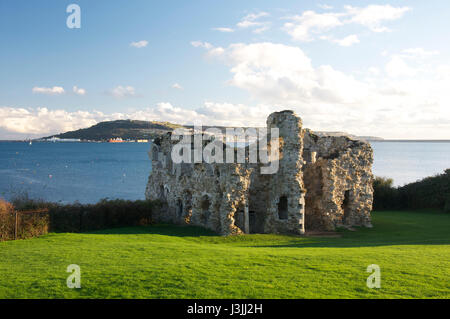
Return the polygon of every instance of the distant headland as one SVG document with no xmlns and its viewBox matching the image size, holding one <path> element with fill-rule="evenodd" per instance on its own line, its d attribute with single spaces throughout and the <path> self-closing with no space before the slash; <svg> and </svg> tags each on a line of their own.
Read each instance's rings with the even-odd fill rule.
<svg viewBox="0 0 450 319">
<path fill-rule="evenodd" d="M 194 126 L 175 124 L 175 123 L 155 121 L 125 120 L 117 120 L 113 121 L 108 121 L 100 122 L 90 127 L 44 137 L 36 140 L 40 141 L 95 142 L 103 142 L 150 141 L 171 131 L 177 128 L 191 128 Z M 358 136 L 342 132 L 334 132 L 316 131 L 315 133 L 320 136 L 348 136 L 356 140 L 377 141 L 385 140 L 383 138 L 372 136 Z M 225 129 L 225 127 L 218 126 L 217 128 Z M 208 125 L 202 128 L 207 129 Z"/>
<path fill-rule="evenodd" d="M 104 121 L 96 124 L 90 127 L 62 133 L 37 139 L 31 139 L 35 141 L 67 142 L 148 142 L 177 128 L 181 128 L 192 129 L 194 126 L 177 124 L 169 122 L 155 121 L 150 121 L 132 120 L 128 119 L 126 120 Z M 353 139 L 371 142 L 418 142 L 437 143 L 441 142 L 448 143 L 450 140 L 442 139 L 429 139 L 425 140 L 409 139 L 386 139 L 374 136 L 359 136 L 345 132 L 337 131 L 315 131 L 314 133 L 320 136 L 347 136 Z M 2 142 L 22 142 L 25 140 L 0 140 Z M 215 126 L 220 129 L 225 129 L 225 127 Z M 211 126 L 203 126 L 204 130 Z"/>
</svg>

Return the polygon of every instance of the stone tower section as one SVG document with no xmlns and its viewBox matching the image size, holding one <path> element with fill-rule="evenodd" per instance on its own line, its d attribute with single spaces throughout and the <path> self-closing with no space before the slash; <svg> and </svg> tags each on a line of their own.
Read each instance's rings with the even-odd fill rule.
<svg viewBox="0 0 450 319">
<path fill-rule="evenodd" d="M 267 192 L 268 198 L 267 216 L 265 226 L 266 232 L 292 233 L 303 234 L 305 229 L 305 216 L 304 211 L 305 199 L 305 190 L 302 171 L 303 161 L 302 155 L 303 149 L 303 137 L 302 120 L 291 111 L 283 111 L 270 114 L 267 120 L 267 128 L 269 132 L 274 128 L 279 129 L 279 169 L 277 173 L 270 175 L 270 179 L 269 188 Z"/>
</svg>

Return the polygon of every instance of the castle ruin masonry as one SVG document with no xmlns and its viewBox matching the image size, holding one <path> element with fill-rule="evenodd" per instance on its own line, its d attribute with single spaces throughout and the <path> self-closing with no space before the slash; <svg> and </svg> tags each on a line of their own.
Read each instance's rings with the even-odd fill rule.
<svg viewBox="0 0 450 319">
<path fill-rule="evenodd" d="M 345 136 L 320 136 L 308 129 L 303 129 L 301 119 L 291 111 L 283 111 L 270 114 L 267 120 L 267 132 L 272 128 L 278 128 L 279 134 L 276 143 L 279 148 L 278 170 L 273 174 L 262 174 L 260 168 L 268 165 L 260 162 L 230 163 L 175 163 L 172 159 L 172 149 L 178 141 L 171 139 L 171 132 L 154 140 L 149 153 L 152 164 L 152 169 L 145 193 L 147 199 L 158 199 L 167 204 L 165 209 L 159 212 L 155 219 L 160 222 L 168 222 L 203 226 L 224 235 L 247 233 L 284 233 L 303 234 L 307 231 L 330 231 L 338 227 L 362 226 L 371 227 L 370 213 L 372 208 L 373 195 L 371 166 L 373 161 L 373 150 L 367 142 L 355 140 Z M 269 132 L 267 150 L 276 145 Z M 247 155 L 249 146 L 245 146 Z"/>
</svg>

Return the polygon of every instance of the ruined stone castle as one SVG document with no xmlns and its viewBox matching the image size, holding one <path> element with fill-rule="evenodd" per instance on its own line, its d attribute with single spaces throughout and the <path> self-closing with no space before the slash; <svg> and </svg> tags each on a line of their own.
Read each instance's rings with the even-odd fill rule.
<svg viewBox="0 0 450 319">
<path fill-rule="evenodd" d="M 276 140 L 278 149 L 278 171 L 273 174 L 261 174 L 261 167 L 268 165 L 260 162 L 254 163 L 174 163 L 171 156 L 172 150 L 177 141 L 173 140 L 170 133 L 158 138 L 153 142 L 149 153 L 152 163 L 152 170 L 146 190 L 146 199 L 158 199 L 165 203 L 165 208 L 154 217 L 161 222 L 171 222 L 203 226 L 224 235 L 247 233 L 287 233 L 302 234 L 309 231 L 329 231 L 339 227 L 363 226 L 371 227 L 370 213 L 372 208 L 373 195 L 371 166 L 373 161 L 373 151 L 368 143 L 352 139 L 346 136 L 336 136 L 318 135 L 309 130 L 303 128 L 301 119 L 291 111 L 271 113 L 267 120 L 267 130 L 278 128 L 279 135 Z M 267 150 L 274 146 L 274 139 L 268 134 Z"/>
</svg>

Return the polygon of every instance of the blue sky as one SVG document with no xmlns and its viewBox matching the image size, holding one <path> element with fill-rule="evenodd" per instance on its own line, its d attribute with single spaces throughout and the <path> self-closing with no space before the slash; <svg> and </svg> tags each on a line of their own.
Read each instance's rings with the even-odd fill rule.
<svg viewBox="0 0 450 319">
<path fill-rule="evenodd" d="M 362 135 L 375 135 L 387 138 L 450 138 L 449 94 L 446 89 L 450 83 L 449 2 L 433 0 L 433 6 L 424 1 L 140 1 L 50 1 L 2 0 L 0 6 L 0 139 L 42 136 L 91 125 L 103 120 L 128 118 L 189 123 L 199 120 L 209 125 L 262 125 L 270 112 L 282 109 L 294 109 L 303 119 L 306 126 L 316 130 L 345 131 Z M 81 7 L 81 29 L 68 29 L 66 7 L 73 2 Z"/>
</svg>

